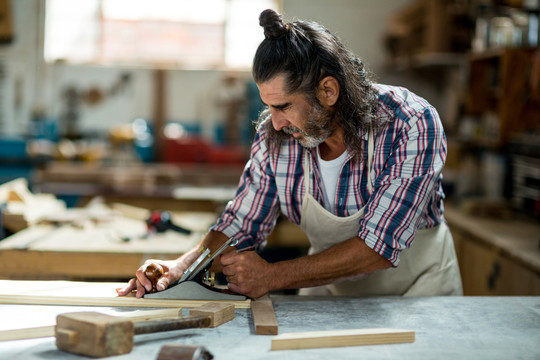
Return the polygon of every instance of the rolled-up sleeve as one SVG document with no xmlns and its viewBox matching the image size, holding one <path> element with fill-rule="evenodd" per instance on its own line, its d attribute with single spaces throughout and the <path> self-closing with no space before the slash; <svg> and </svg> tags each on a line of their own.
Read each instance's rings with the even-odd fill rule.
<svg viewBox="0 0 540 360">
<path fill-rule="evenodd" d="M 394 134 L 390 142 L 388 137 L 377 140 L 385 143 L 377 148 L 390 150 L 388 158 L 384 161 L 375 161 L 381 166 L 373 172 L 377 174 L 374 183 L 374 191 L 366 204 L 358 235 L 370 247 L 390 261 L 394 266 L 398 265 L 400 251 L 411 245 L 422 218 L 423 213 L 431 197 L 435 193 L 434 188 L 438 182 L 446 157 L 446 141 L 443 129 L 437 112 L 431 107 L 426 107 L 423 112 L 419 112 L 413 117 L 408 118 L 406 122 L 401 119 L 395 119 L 394 132 L 390 131 L 386 134 Z"/>
<path fill-rule="evenodd" d="M 266 239 L 273 229 L 279 214 L 279 204 L 274 173 L 271 166 L 270 156 L 263 137 L 259 132 L 255 138 L 251 148 L 250 159 L 243 171 L 235 197 L 227 205 L 223 213 L 211 230 L 221 232 L 240 241 L 238 247 L 243 248 L 253 245 L 259 248 L 266 244 Z"/>
</svg>

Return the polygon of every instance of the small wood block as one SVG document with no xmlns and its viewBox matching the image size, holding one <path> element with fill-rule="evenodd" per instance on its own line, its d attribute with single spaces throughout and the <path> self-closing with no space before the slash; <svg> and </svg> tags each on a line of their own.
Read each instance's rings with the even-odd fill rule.
<svg viewBox="0 0 540 360">
<path fill-rule="evenodd" d="M 57 317 L 57 322 L 55 331 L 56 337 L 56 345 L 60 350 L 92 357 L 104 357 L 128 353 L 132 350 L 133 346 L 134 326 L 130 320 L 119 317 L 110 316 L 96 312 L 79 312 L 73 313 L 62 314 Z"/>
<path fill-rule="evenodd" d="M 322 331 L 280 334 L 272 339 L 271 350 L 301 349 L 352 346 L 400 343 L 415 342 L 415 331 L 396 329 L 382 329 L 358 329 L 342 330 Z"/>
<path fill-rule="evenodd" d="M 256 335 L 278 335 L 278 326 L 272 302 L 268 294 L 252 301 L 251 306 Z"/>
<path fill-rule="evenodd" d="M 212 319 L 210 327 L 216 327 L 220 325 L 233 319 L 234 318 L 235 306 L 232 304 L 225 303 L 209 302 L 199 307 L 192 309 L 189 314 L 193 316 L 203 315 L 210 316 Z"/>
</svg>

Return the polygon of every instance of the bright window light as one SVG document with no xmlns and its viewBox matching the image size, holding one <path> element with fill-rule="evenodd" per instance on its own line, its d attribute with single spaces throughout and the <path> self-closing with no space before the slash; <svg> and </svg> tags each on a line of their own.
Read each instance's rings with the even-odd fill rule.
<svg viewBox="0 0 540 360">
<path fill-rule="evenodd" d="M 257 46 L 263 38 L 263 32 L 258 23 L 258 17 L 261 11 L 268 8 L 280 9 L 280 0 L 80 0 L 47 0 L 45 38 L 45 61 L 50 62 L 63 61 L 69 63 L 79 63 L 111 65 L 160 66 L 184 68 L 249 68 Z"/>
</svg>

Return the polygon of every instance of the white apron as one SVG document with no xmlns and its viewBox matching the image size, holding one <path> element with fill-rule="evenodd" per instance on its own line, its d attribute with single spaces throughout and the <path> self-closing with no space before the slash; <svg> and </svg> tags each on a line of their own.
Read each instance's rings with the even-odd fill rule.
<svg viewBox="0 0 540 360">
<path fill-rule="evenodd" d="M 435 228 L 418 230 L 410 248 L 401 251 L 399 266 L 381 270 L 350 281 L 337 282 L 323 286 L 300 289 L 300 295 L 334 295 L 357 296 L 390 296 L 394 295 L 415 296 L 430 296 L 463 295 L 462 285 L 452 237 L 447 225 L 443 222 Z M 302 206 L 301 227 L 308 237 L 311 244 L 309 254 L 318 253 L 332 246 L 358 235 L 359 221 L 363 216 L 364 207 L 353 215 L 346 217 L 339 217 L 329 212 L 313 198 L 309 191 L 311 169 L 309 157 L 306 151 L 305 162 L 305 194 Z M 371 175 L 374 143 L 372 130 L 370 131 L 368 142 L 368 168 Z M 373 193 L 372 178 L 368 174 L 368 190 Z"/>
</svg>

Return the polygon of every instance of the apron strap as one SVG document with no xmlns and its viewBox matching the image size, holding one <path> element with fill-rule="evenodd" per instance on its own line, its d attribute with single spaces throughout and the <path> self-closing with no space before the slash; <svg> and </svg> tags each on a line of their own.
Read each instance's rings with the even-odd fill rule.
<svg viewBox="0 0 540 360">
<path fill-rule="evenodd" d="M 304 183 L 305 195 L 309 194 L 309 190 L 311 170 L 309 158 L 309 150 L 305 149 L 304 148 L 305 153 L 304 160 Z"/>
<path fill-rule="evenodd" d="M 373 130 L 371 126 L 370 125 L 370 129 L 368 139 L 368 161 L 367 186 L 370 193 L 373 193 L 374 190 L 371 177 L 373 163 L 374 149 L 374 141 Z"/>
</svg>

